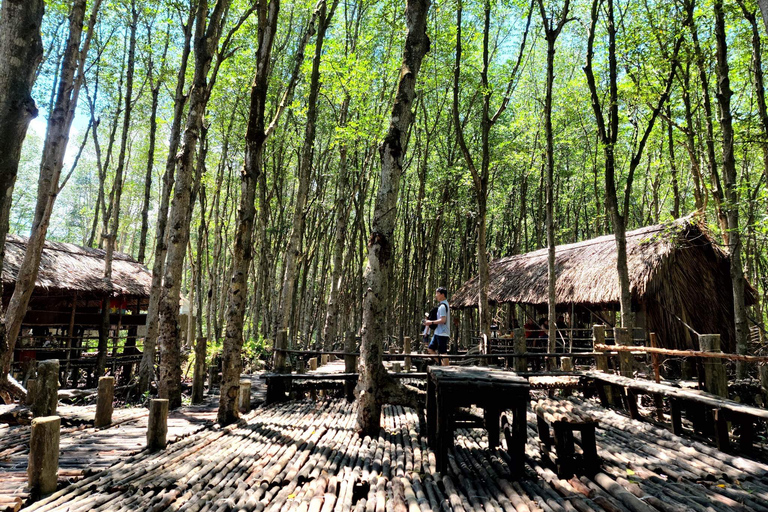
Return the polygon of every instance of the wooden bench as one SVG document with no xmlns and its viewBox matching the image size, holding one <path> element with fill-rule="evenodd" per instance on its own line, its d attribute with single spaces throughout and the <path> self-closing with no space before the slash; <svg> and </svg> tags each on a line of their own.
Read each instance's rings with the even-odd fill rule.
<svg viewBox="0 0 768 512">
<path fill-rule="evenodd" d="M 599 470 L 600 460 L 597 454 L 595 431 L 598 422 L 590 415 L 575 408 L 572 402 L 559 400 L 547 399 L 536 402 L 533 408 L 537 418 L 537 426 L 543 455 L 547 457 L 557 469 L 558 477 L 563 478 L 569 478 L 575 473 L 593 475 Z M 581 454 L 576 453 L 574 432 L 580 432 Z M 553 434 L 549 433 L 552 426 Z M 555 450 L 553 454 L 553 445 Z"/>
<path fill-rule="evenodd" d="M 754 441 L 754 423 L 760 421 L 768 421 L 768 410 L 747 405 L 699 390 L 685 389 L 668 384 L 629 378 L 601 372 L 585 372 L 586 376 L 594 380 L 597 385 L 597 390 L 603 404 L 608 406 L 604 391 L 606 385 L 614 388 L 623 396 L 631 419 L 640 419 L 636 399 L 636 394 L 652 394 L 664 396 L 670 399 L 671 417 L 671 431 L 677 435 L 683 434 L 682 413 L 685 404 L 692 405 L 694 428 L 702 432 L 714 431 L 714 439 L 720 451 L 729 451 L 731 448 L 728 423 L 732 422 L 740 426 L 739 447 L 744 452 L 751 452 Z"/>
</svg>

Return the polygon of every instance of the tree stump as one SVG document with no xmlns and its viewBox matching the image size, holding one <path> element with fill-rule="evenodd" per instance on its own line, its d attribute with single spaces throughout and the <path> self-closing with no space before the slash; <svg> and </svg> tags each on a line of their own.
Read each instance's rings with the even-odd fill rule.
<svg viewBox="0 0 768 512">
<path fill-rule="evenodd" d="M 206 363 L 207 341 L 207 337 L 198 337 L 196 341 L 195 350 L 195 363 L 194 368 L 191 401 L 194 404 L 198 404 L 203 402 L 204 394 L 204 390 Z"/>
<path fill-rule="evenodd" d="M 310 371 L 314 371 L 317 370 L 318 364 L 317 358 L 315 356 L 314 358 L 310 358 L 308 362 L 309 364 L 309 369 Z"/>
<path fill-rule="evenodd" d="M 572 357 L 561 357 L 560 365 L 562 371 L 567 372 L 573 371 Z M 564 397 L 571 396 L 572 392 L 572 389 L 566 388 L 562 390 L 562 394 Z"/>
<path fill-rule="evenodd" d="M 147 447 L 149 451 L 156 451 L 164 448 L 167 444 L 167 420 L 169 408 L 169 399 L 152 399 L 150 402 L 150 407 L 148 420 L 147 439 Z"/>
<path fill-rule="evenodd" d="M 113 405 L 115 382 L 115 377 L 99 377 L 98 388 L 97 403 L 94 421 L 94 427 L 103 427 L 112 424 Z"/>
<path fill-rule="evenodd" d="M 250 411 L 251 399 L 251 380 L 244 379 L 239 381 L 238 407 L 241 412 L 246 413 Z"/>
<path fill-rule="evenodd" d="M 58 395 L 58 390 L 59 360 L 46 360 L 38 362 L 38 369 L 37 388 L 32 408 L 32 412 L 35 417 L 52 416 L 56 414 Z"/>
<path fill-rule="evenodd" d="M 28 476 L 29 486 L 34 496 L 38 496 L 52 493 L 56 490 L 57 482 L 61 422 L 59 416 L 46 416 L 33 419 L 31 425 L 30 448 L 27 472 Z"/>
</svg>

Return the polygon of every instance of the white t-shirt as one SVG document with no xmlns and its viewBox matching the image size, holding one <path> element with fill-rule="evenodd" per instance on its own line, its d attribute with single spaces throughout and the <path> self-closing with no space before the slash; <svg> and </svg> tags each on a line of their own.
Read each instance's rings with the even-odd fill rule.
<svg viewBox="0 0 768 512">
<path fill-rule="evenodd" d="M 447 300 L 444 300 L 439 303 L 437 315 L 438 319 L 445 317 L 446 321 L 445 323 L 437 324 L 434 333 L 435 336 L 445 336 L 450 337 L 450 308 Z"/>
</svg>

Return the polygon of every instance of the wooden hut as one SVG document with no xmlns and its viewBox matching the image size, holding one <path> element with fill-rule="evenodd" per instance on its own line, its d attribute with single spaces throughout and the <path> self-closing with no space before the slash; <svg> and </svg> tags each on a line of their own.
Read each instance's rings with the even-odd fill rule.
<svg viewBox="0 0 768 512">
<path fill-rule="evenodd" d="M 145 324 L 151 283 L 151 274 L 145 267 L 126 254 L 115 251 L 111 282 L 104 279 L 105 251 L 66 243 L 46 241 L 42 255 L 37 280 L 23 323 L 14 358 L 16 371 L 23 371 L 26 362 L 33 359 L 61 359 L 63 371 L 71 367 L 88 367 L 95 352 L 104 307 L 110 308 L 110 356 L 113 363 L 119 355 L 125 364 L 129 358 L 137 359 L 141 355 L 135 347 L 140 327 Z M 3 292 L 2 301 L 7 306 L 13 292 L 16 278 L 26 250 L 27 239 L 8 234 L 5 245 L 5 258 L 2 270 Z"/>
<path fill-rule="evenodd" d="M 697 348 L 694 333 L 721 333 L 723 350 L 731 352 L 734 328 L 732 290 L 727 252 L 715 240 L 704 225 L 692 215 L 663 224 L 650 226 L 627 232 L 627 257 L 633 309 L 636 313 L 637 325 L 657 334 L 661 345 L 670 348 Z M 556 292 L 557 308 L 563 311 L 576 310 L 592 312 L 593 316 L 619 310 L 619 285 L 616 267 L 617 255 L 614 234 L 556 247 Z M 492 304 L 515 304 L 530 305 L 544 310 L 548 301 L 548 275 L 547 248 L 525 254 L 496 259 L 490 263 L 489 298 Z M 450 300 L 453 308 L 476 307 L 478 299 L 476 275 L 460 287 Z M 754 289 L 747 283 L 746 296 L 747 304 L 754 304 L 756 296 Z"/>
</svg>

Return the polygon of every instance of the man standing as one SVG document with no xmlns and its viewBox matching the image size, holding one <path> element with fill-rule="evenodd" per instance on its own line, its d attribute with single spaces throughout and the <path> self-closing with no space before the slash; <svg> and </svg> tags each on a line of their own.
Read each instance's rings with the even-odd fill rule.
<svg viewBox="0 0 768 512">
<path fill-rule="evenodd" d="M 424 323 L 428 326 L 432 325 L 436 326 L 432 340 L 428 347 L 428 353 L 441 355 L 440 362 L 442 366 L 449 366 L 449 360 L 446 356 L 450 337 L 450 307 L 447 298 L 447 290 L 443 287 L 438 287 L 435 294 L 435 299 L 439 302 L 436 320 L 428 320 Z"/>
</svg>

